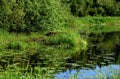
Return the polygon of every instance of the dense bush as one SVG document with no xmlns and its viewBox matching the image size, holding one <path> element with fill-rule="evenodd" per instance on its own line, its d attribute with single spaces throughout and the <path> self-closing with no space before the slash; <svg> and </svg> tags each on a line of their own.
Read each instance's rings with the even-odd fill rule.
<svg viewBox="0 0 120 79">
<path fill-rule="evenodd" d="M 68 3 L 65 5 L 69 5 L 70 9 L 71 9 L 71 13 L 76 16 L 81 16 L 79 17 L 84 16 L 120 16 L 120 2 L 117 0 L 65 0 L 67 1 L 63 1 L 63 3 Z"/>
<path fill-rule="evenodd" d="M 66 22 L 68 18 L 67 17 L 68 14 L 67 9 L 65 9 L 60 0 L 30 0 L 24 0 L 26 1 L 22 0 L 23 1 L 19 0 L 8 0 L 10 1 L 5 0 L 1 0 L 0 3 L 0 27 L 6 29 L 11 32 L 11 31 L 16 32 L 28 32 L 28 33 L 32 31 L 39 31 L 50 30 L 57 27 L 63 26 Z"/>
<path fill-rule="evenodd" d="M 82 50 L 86 50 L 87 42 L 86 44 L 86 40 L 85 42 L 82 38 L 81 39 L 79 34 L 74 32 L 70 30 L 71 31 L 61 32 L 63 33 L 58 33 L 58 34 L 47 37 L 46 42 L 45 40 L 45 45 L 49 45 L 57 47 L 58 45 L 58 48 L 64 48 L 66 50 L 72 50 L 70 49 L 74 50 L 71 52 L 75 53 L 81 50 L 82 48 Z"/>
<path fill-rule="evenodd" d="M 15 49 L 20 50 L 22 47 L 20 43 L 15 42 L 11 42 L 7 45 L 7 49 Z"/>
</svg>

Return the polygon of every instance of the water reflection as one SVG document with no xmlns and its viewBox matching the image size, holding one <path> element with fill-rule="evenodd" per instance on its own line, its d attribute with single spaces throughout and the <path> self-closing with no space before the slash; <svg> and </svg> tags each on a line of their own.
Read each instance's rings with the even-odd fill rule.
<svg viewBox="0 0 120 79">
<path fill-rule="evenodd" d="M 66 59 L 65 70 L 64 72 L 61 72 L 55 75 L 54 79 L 120 79 L 120 48 L 120 32 L 109 32 L 107 33 L 101 33 L 95 34 L 97 33 L 91 33 L 89 34 L 87 40 L 88 38 L 88 47 L 87 51 L 84 51 L 79 54 L 78 54 L 67 59 Z M 115 64 L 119 64 L 119 65 L 115 65 Z"/>
<path fill-rule="evenodd" d="M 110 32 L 106 33 L 91 33 L 89 34 L 87 40 L 88 38 L 88 47 L 87 51 L 84 51 L 82 52 L 78 55 L 73 56 L 65 61 L 67 61 L 67 63 L 75 63 L 79 65 L 81 65 L 81 67 L 85 67 L 94 68 L 94 66 L 98 65 L 102 67 L 103 66 L 111 64 L 120 64 L 120 48 L 119 50 L 120 46 L 120 32 Z M 71 66 L 73 67 L 72 64 Z"/>
<path fill-rule="evenodd" d="M 54 79 L 119 79 L 120 77 L 120 65 L 114 65 L 113 63 L 113 65 L 98 67 L 100 66 L 97 66 L 93 69 L 84 69 L 84 68 L 79 70 L 73 69 L 74 70 L 69 70 L 69 69 L 64 72 L 59 73 L 55 75 Z"/>
</svg>

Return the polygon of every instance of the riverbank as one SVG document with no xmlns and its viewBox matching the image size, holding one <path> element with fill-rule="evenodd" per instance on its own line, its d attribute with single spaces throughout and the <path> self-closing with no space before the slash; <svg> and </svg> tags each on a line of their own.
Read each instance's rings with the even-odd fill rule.
<svg viewBox="0 0 120 79">
<path fill-rule="evenodd" d="M 35 32 L 33 33 L 27 34 L 29 35 L 22 33 L 17 34 L 15 33 L 10 33 L 1 29 L 0 32 L 0 55 L 1 71 L 3 71 L 1 78 L 3 78 L 7 77 L 11 79 L 20 79 L 18 78 L 22 75 L 21 74 L 18 73 L 22 71 L 20 70 L 24 70 L 21 72 L 26 72 L 23 75 L 28 74 L 27 76 L 22 76 L 25 78 L 31 78 L 30 76 L 31 74 L 25 71 L 31 71 L 32 74 L 34 72 L 32 71 L 39 72 L 40 75 L 37 74 L 38 79 L 39 78 L 43 78 L 43 76 L 48 75 L 48 73 L 50 77 L 51 74 L 49 73 L 55 73 L 56 70 L 61 67 L 66 65 L 62 65 L 65 64 L 66 60 L 67 59 L 71 58 L 73 56 L 79 55 L 79 54 L 87 49 L 87 41 L 85 37 L 86 36 L 90 33 L 95 33 L 112 32 L 116 32 L 120 31 L 120 17 L 82 17 L 84 18 L 79 18 L 75 19 L 72 26 L 59 29 L 56 29 L 52 31 L 46 31 L 42 33 Z M 12 69 L 16 71 L 16 73 L 12 72 L 11 74 Z M 44 78 L 45 79 L 49 79 L 49 76 L 48 78 Z M 17 76 L 13 76 L 13 74 L 15 75 Z"/>
<path fill-rule="evenodd" d="M 89 33 L 93 32 L 97 33 L 104 32 L 112 32 L 117 31 L 115 32 L 120 31 L 120 17 L 82 17 L 80 18 L 79 18 L 75 20 L 76 24 L 76 25 L 75 29 L 76 27 L 79 31 L 80 32 L 89 32 Z"/>
</svg>

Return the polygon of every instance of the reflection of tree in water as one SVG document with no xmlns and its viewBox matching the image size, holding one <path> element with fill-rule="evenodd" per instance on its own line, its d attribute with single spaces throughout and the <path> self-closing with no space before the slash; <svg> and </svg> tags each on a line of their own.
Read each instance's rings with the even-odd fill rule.
<svg viewBox="0 0 120 79">
<path fill-rule="evenodd" d="M 120 45 L 118 46 L 117 44 L 114 50 L 115 52 L 114 53 L 115 61 L 119 61 L 120 59 Z"/>
<path fill-rule="evenodd" d="M 83 66 L 86 66 L 92 68 L 90 67 L 94 65 L 98 65 L 100 66 L 112 64 L 119 63 L 120 59 L 120 48 L 119 50 L 120 46 L 120 32 L 110 32 L 108 33 L 103 33 L 97 34 L 93 33 L 89 34 L 89 40 L 88 38 L 89 44 L 88 42 L 88 47 L 87 51 L 83 52 L 82 51 L 79 55 L 75 56 L 71 57 L 73 58 L 68 58 L 70 59 L 66 61 L 69 63 L 75 63 L 79 64 Z"/>
</svg>

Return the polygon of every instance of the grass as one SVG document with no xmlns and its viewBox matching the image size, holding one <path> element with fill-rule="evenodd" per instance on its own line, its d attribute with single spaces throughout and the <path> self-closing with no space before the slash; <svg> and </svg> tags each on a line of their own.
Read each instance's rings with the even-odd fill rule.
<svg viewBox="0 0 120 79">
<path fill-rule="evenodd" d="M 84 35 L 86 35 L 93 32 L 95 33 L 110 32 L 115 32 L 120 31 L 120 17 L 84 17 L 75 19 L 69 28 L 67 27 L 61 27 L 63 28 L 58 27 L 58 28 L 51 31 L 52 32 L 56 32 L 56 34 L 54 35 L 46 36 L 45 34 L 49 32 L 50 31 L 46 31 L 42 33 L 33 32 L 35 33 L 30 33 L 30 35 L 27 35 L 23 33 L 16 34 L 14 33 L 10 33 L 2 29 L 0 29 L 0 61 L 1 67 L 0 65 L 1 70 L 0 74 L 0 78 L 3 79 L 9 78 L 10 79 L 33 79 L 37 78 L 44 79 L 51 79 L 52 77 L 52 75 L 48 73 L 51 72 L 55 73 L 57 69 L 61 67 L 65 63 L 67 58 L 69 58 L 86 50 L 87 48 L 87 39 L 80 35 L 80 34 L 84 33 Z M 23 73 L 22 74 L 21 69 L 28 69 L 27 66 L 30 67 L 33 62 L 34 64 L 35 66 L 35 71 L 39 72 L 38 73 L 33 75 L 33 73 Z M 42 68 L 37 68 L 37 66 L 39 66 Z M 44 73 L 43 74 L 43 69 L 46 72 Z M 39 63 L 37 64 L 34 63 Z M 43 68 L 46 67 L 45 69 Z"/>
<path fill-rule="evenodd" d="M 102 25 L 104 26 L 100 25 L 96 25 L 92 26 L 81 26 L 78 30 L 78 31 L 84 33 L 82 32 L 91 33 L 101 33 L 106 32 L 104 33 L 111 32 L 119 32 L 120 28 L 120 26 L 106 26 Z"/>
<path fill-rule="evenodd" d="M 76 31 L 80 32 L 84 32 L 89 33 L 94 32 L 95 33 L 110 32 L 115 32 L 120 31 L 120 17 L 82 17 L 75 20 L 75 27 L 73 27 L 79 29 Z"/>
<path fill-rule="evenodd" d="M 20 71 L 18 67 L 16 70 L 9 70 L 1 72 L 0 73 L 0 79 L 52 79 L 52 75 L 51 77 L 52 73 L 51 75 L 48 73 L 43 73 L 42 74 L 41 69 L 38 68 L 37 70 L 40 71 L 35 74 L 36 73 L 32 74 L 34 73 L 25 73 L 21 72 L 21 68 Z"/>
<path fill-rule="evenodd" d="M 119 25 L 120 21 L 120 17 L 82 17 L 77 19 L 76 18 L 76 23 L 77 21 L 79 25 L 80 24 L 83 25 L 81 24 L 86 25 L 99 25 L 97 24 L 101 25 L 100 24 L 104 25 L 108 25 L 106 26 L 114 24 L 112 25 L 118 25 L 119 27 L 120 23 Z"/>
<path fill-rule="evenodd" d="M 31 67 L 31 63 L 34 63 L 35 66 L 41 66 L 43 67 L 43 65 L 46 67 L 50 68 L 52 67 L 56 68 L 53 71 L 55 72 L 57 68 L 59 68 L 61 64 L 66 62 L 65 59 L 72 56 L 75 52 L 80 53 L 80 51 L 85 50 L 87 45 L 86 41 L 84 41 L 81 37 L 80 39 L 80 35 L 71 31 L 67 32 L 69 31 L 63 32 L 66 34 L 60 33 L 59 33 L 56 35 L 46 36 L 45 34 L 33 33 L 29 34 L 31 35 L 22 34 L 8 33 L 8 32 L 1 29 L 0 34 L 0 61 L 1 73 L 1 78 L 19 79 L 20 75 L 21 77 L 20 79 L 23 77 L 26 79 L 30 79 L 33 77 L 29 73 L 26 75 L 22 73 L 21 72 L 22 68 L 24 70 L 30 70 L 26 67 L 28 66 Z M 46 79 L 45 75 L 41 75 L 41 72 L 39 76 L 39 74 L 34 75 L 43 79 L 44 76 Z M 46 75 L 49 75 L 47 74 L 49 70 L 47 68 L 47 71 L 45 70 Z M 11 70 L 12 70 L 16 69 L 17 66 L 17 71 L 13 72 Z M 10 71 L 9 72 L 8 68 L 10 68 Z M 5 69 L 7 70 L 3 71 L 1 71 Z M 19 68 L 19 67 L 21 67 L 20 71 Z M 38 62 L 38 65 L 37 64 Z M 50 71 L 51 73 L 51 70 Z"/>
</svg>

